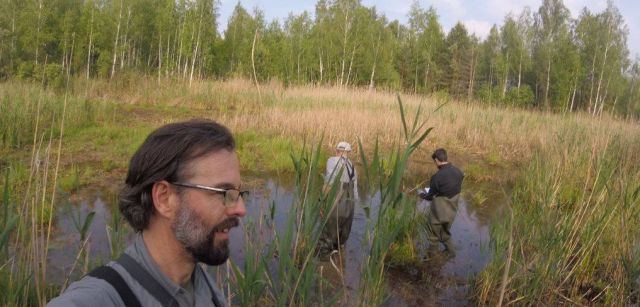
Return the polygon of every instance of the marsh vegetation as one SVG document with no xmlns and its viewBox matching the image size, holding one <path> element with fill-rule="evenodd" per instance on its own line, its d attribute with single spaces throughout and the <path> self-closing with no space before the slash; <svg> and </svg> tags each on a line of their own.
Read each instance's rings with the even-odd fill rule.
<svg viewBox="0 0 640 307">
<path fill-rule="evenodd" d="M 486 208 L 492 218 L 490 240 L 483 248 L 492 256 L 488 264 L 468 286 L 476 304 L 573 304 L 624 305 L 638 301 L 639 260 L 640 176 L 640 128 L 635 124 L 604 116 L 595 119 L 587 114 L 557 114 L 481 106 L 434 96 L 402 95 L 404 120 L 395 94 L 358 89 L 307 86 L 285 87 L 278 84 L 264 85 L 259 95 L 251 81 L 194 81 L 191 85 L 170 80 L 140 79 L 108 82 L 71 79 L 69 90 L 64 93 L 32 83 L 13 81 L 0 84 L 2 96 L 2 155 L 3 181 L 0 280 L 4 305 L 40 305 L 58 293 L 65 284 L 123 249 L 129 231 L 115 210 L 109 210 L 107 221 L 91 226 L 95 208 L 71 214 L 75 244 L 70 247 L 71 267 L 51 267 L 52 240 L 63 226 L 56 223 L 55 212 L 101 193 L 112 204 L 123 177 L 130 156 L 151 129 L 165 122 L 201 116 L 221 121 L 236 133 L 240 158 L 247 185 L 261 186 L 259 178 L 284 177 L 292 189 L 288 214 L 279 213 L 275 202 L 265 204 L 258 217 L 244 224 L 244 258 L 216 272 L 225 285 L 235 305 L 267 304 L 272 305 L 344 304 L 381 305 L 395 290 L 384 281 L 401 276 L 395 268 L 419 268 L 422 241 L 419 213 L 411 189 L 429 176 L 428 155 L 435 146 L 447 147 L 467 174 L 465 195 L 470 208 Z M 323 221 L 318 212 L 331 205 L 335 190 L 325 195 L 320 190 L 322 166 L 333 144 L 344 138 L 358 144 L 356 164 L 364 178 L 361 189 L 370 197 L 361 207 L 369 211 L 363 229 L 361 273 L 354 286 L 337 283 L 330 264 L 319 262 L 313 251 Z M 90 258 L 99 244 L 90 234 L 93 227 L 105 228 L 110 256 Z M 406 283 L 438 283 L 432 277 Z M 496 199 L 504 199 L 508 206 L 497 208 Z M 59 272 L 56 282 L 48 271 Z M 420 136 L 433 126 L 424 139 Z"/>
</svg>

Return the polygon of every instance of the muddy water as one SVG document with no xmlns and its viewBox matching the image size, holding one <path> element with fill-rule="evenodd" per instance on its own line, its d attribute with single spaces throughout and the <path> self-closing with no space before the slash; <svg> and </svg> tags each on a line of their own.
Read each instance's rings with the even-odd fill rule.
<svg viewBox="0 0 640 307">
<path fill-rule="evenodd" d="M 452 259 L 439 258 L 406 268 L 390 268 L 388 276 L 389 297 L 384 305 L 388 306 L 425 306 L 434 305 L 461 306 L 470 305 L 470 282 L 491 258 L 486 248 L 489 238 L 489 220 L 494 210 L 477 208 L 463 200 L 452 228 L 453 238 L 457 248 L 457 256 Z M 49 268 L 47 274 L 50 282 L 62 284 L 73 267 L 81 244 L 79 234 L 73 220 L 83 220 L 90 211 L 97 212 L 89 231 L 91 237 L 87 243 L 90 247 L 89 259 L 95 263 L 102 263 L 111 258 L 108 229 L 112 219 L 112 210 L 118 210 L 113 196 L 107 196 L 108 203 L 104 201 L 105 197 L 98 196 L 91 200 L 72 205 L 60 207 L 56 215 L 56 229 L 49 254 Z M 273 227 L 277 230 L 283 229 L 286 224 L 293 200 L 292 188 L 279 185 L 276 180 L 266 180 L 252 191 L 252 197 L 247 203 L 247 215 L 243 220 L 244 226 L 251 225 L 266 243 L 272 238 L 272 233 L 269 229 Z M 361 265 L 367 250 L 364 240 L 369 218 L 375 220 L 381 196 L 377 193 L 362 202 L 372 207 L 369 211 L 360 206 L 356 206 L 351 234 L 347 242 L 343 257 L 341 257 L 345 285 L 347 290 L 343 301 L 353 302 L 357 294 Z M 241 267 L 244 261 L 244 246 L 245 234 L 238 227 L 230 232 L 231 259 Z M 339 278 L 329 262 L 321 262 L 324 274 L 328 278 Z M 416 201 L 419 211 L 426 211 L 431 203 L 424 201 Z M 70 280 L 76 280 L 82 273 L 82 268 L 76 266 Z M 419 253 L 424 256 L 426 249 L 426 239 L 417 245 Z M 124 237 L 124 244 L 128 244 L 132 239 L 132 233 Z M 274 221 L 270 221 L 272 205 L 274 210 Z"/>
</svg>

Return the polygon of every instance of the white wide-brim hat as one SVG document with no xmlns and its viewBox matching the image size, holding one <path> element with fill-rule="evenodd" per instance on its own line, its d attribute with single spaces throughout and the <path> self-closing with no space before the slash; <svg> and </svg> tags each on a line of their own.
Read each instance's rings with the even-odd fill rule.
<svg viewBox="0 0 640 307">
<path fill-rule="evenodd" d="M 336 147 L 337 150 L 349 151 L 353 150 L 352 149 L 350 144 L 344 141 L 342 141 L 338 143 Z"/>
</svg>

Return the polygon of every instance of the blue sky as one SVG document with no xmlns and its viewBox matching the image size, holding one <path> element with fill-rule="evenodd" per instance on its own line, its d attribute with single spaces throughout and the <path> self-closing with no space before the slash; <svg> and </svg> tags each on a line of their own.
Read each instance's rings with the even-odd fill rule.
<svg viewBox="0 0 640 307">
<path fill-rule="evenodd" d="M 485 38 L 493 24 L 501 25 L 504 18 L 511 11 L 517 16 L 526 5 L 536 12 L 543 0 L 487 0 L 483 1 L 477 0 L 419 0 L 421 7 L 426 8 L 434 5 L 446 32 L 458 21 L 462 21 L 466 25 L 468 30 L 480 37 Z M 284 20 L 291 13 L 298 14 L 306 10 L 313 14 L 316 0 L 242 0 L 241 4 L 250 11 L 255 7 L 260 8 L 265 14 L 266 19 L 270 21 L 274 19 Z M 614 4 L 620 11 L 629 30 L 627 45 L 630 51 L 632 60 L 635 56 L 640 56 L 640 1 L 634 0 L 613 0 Z M 402 23 L 406 24 L 408 11 L 414 0 L 361 0 L 363 5 L 368 7 L 375 6 L 379 12 L 384 13 L 389 20 L 397 19 Z M 564 0 L 565 6 L 569 8 L 574 19 L 578 16 L 584 6 L 593 12 L 600 12 L 606 8 L 606 0 Z M 225 29 L 230 15 L 239 0 L 221 0 L 219 24 L 221 29 Z"/>
</svg>

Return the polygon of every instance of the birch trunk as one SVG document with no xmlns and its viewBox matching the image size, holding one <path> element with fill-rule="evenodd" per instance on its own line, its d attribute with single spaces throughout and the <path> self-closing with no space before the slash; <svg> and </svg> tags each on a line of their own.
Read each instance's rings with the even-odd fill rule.
<svg viewBox="0 0 640 307">
<path fill-rule="evenodd" d="M 62 47 L 63 46 L 62 65 L 62 73 L 64 73 L 66 68 L 67 54 L 67 38 L 65 34 Z"/>
<path fill-rule="evenodd" d="M 179 39 L 179 44 L 177 52 L 178 52 L 178 58 L 176 68 L 177 75 L 179 76 L 181 72 L 182 62 L 182 52 L 183 40 L 184 30 L 186 22 L 183 17 L 182 19 L 181 17 L 182 26 L 179 34 L 178 41 Z"/>
<path fill-rule="evenodd" d="M 87 60 L 86 77 L 87 81 L 90 77 L 90 67 L 91 59 L 92 43 L 93 25 L 94 17 L 93 2 L 92 4 L 92 8 L 90 26 L 90 30 L 88 47 Z"/>
<path fill-rule="evenodd" d="M 626 113 L 628 117 L 633 113 L 633 108 L 637 102 L 636 100 L 636 103 L 632 103 L 630 100 L 627 104 L 627 109 Z M 629 97 L 637 97 L 637 96 L 633 94 L 637 91 L 638 87 L 636 86 L 635 86 L 631 89 Z M 637 78 L 635 74 L 634 74 L 630 83 L 631 85 L 635 85 L 637 81 Z"/>
<path fill-rule="evenodd" d="M 190 60 L 187 56 L 185 59 L 184 66 L 182 74 L 182 79 L 185 80 L 186 80 L 189 66 L 189 60 Z M 190 41 L 192 46 L 195 38 L 195 34 L 196 33 L 192 32 Z"/>
<path fill-rule="evenodd" d="M 117 25 L 117 29 L 114 46 L 113 55 L 112 67 L 110 77 L 110 79 L 112 79 L 115 73 L 115 67 L 117 59 L 117 52 L 119 37 L 120 27 L 121 23 L 121 19 L 123 7 L 123 1 L 125 0 L 121 0 L 121 6 L 119 12 L 118 22 Z"/>
<path fill-rule="evenodd" d="M 169 58 L 170 64 L 170 72 L 167 72 L 167 74 L 175 75 L 175 68 L 176 68 L 178 64 L 177 65 L 176 61 L 178 57 L 177 53 L 178 53 L 177 48 L 178 44 L 178 40 L 180 32 L 180 28 L 181 27 L 177 26 L 175 32 L 175 34 L 173 38 L 173 42 L 170 55 L 170 60 Z M 169 67 L 166 68 L 169 69 Z"/>
<path fill-rule="evenodd" d="M 128 43 L 128 34 L 130 21 L 131 15 L 131 9 L 132 8 L 128 7 L 127 21 L 125 27 L 124 37 L 122 41 L 123 41 L 123 47 L 126 47 L 124 48 L 120 48 L 124 50 L 122 50 L 122 54 L 120 60 L 120 69 L 124 69 L 125 54 Z"/>
<path fill-rule="evenodd" d="M 16 14 L 15 7 L 12 13 L 12 22 L 11 20 L 12 26 L 12 31 L 11 29 L 12 36 L 11 40 L 10 59 L 10 66 L 8 67 L 13 67 L 13 59 L 15 51 L 15 37 L 16 39 L 15 30 L 15 18 Z"/>
<path fill-rule="evenodd" d="M 319 52 L 319 64 L 320 80 L 320 84 L 322 84 L 323 80 L 323 70 L 324 70 L 322 58 L 322 53 L 320 49 Z"/>
<path fill-rule="evenodd" d="M 509 71 L 509 53 L 507 53 L 506 60 L 507 65 L 506 65 L 504 81 L 503 84 L 502 97 L 503 101 L 506 95 L 507 86 Z"/>
<path fill-rule="evenodd" d="M 157 80 L 159 84 L 161 79 L 162 63 L 162 36 L 160 33 L 159 37 L 158 48 L 158 71 Z"/>
<path fill-rule="evenodd" d="M 595 107 L 593 103 L 593 95 L 595 83 L 595 67 L 596 57 L 596 53 L 594 50 L 594 56 L 593 56 L 591 72 L 590 74 L 591 78 L 591 82 L 588 105 L 588 110 L 590 114 L 592 114 Z"/>
<path fill-rule="evenodd" d="M 375 51 L 374 52 L 374 57 L 373 61 L 372 72 L 370 76 L 369 90 L 372 90 L 374 87 L 374 79 L 376 68 L 377 60 L 379 53 L 380 44 L 381 38 L 381 33 L 379 33 L 377 41 L 375 46 L 374 47 Z"/>
<path fill-rule="evenodd" d="M 426 92 L 431 92 L 431 90 L 429 86 L 430 67 L 431 62 L 429 61 L 428 60 L 427 66 L 425 70 L 424 87 Z"/>
<path fill-rule="evenodd" d="M 344 79 L 345 68 L 346 62 L 346 51 L 348 36 L 349 27 L 348 20 L 349 14 L 349 10 L 347 10 L 345 15 L 345 19 L 343 35 L 342 48 L 341 70 L 339 81 L 340 88 L 341 87 L 342 87 Z"/>
<path fill-rule="evenodd" d="M 574 107 L 575 97 L 577 89 L 577 79 L 576 82 L 575 81 L 573 91 L 571 99 L 570 113 L 573 112 Z"/>
<path fill-rule="evenodd" d="M 252 44 L 251 57 L 252 67 L 254 80 L 258 93 L 260 102 L 262 102 L 260 90 L 255 67 L 255 47 L 258 35 L 258 27 L 256 27 Z"/>
<path fill-rule="evenodd" d="M 39 42 L 40 35 L 40 27 L 41 23 L 42 7 L 43 5 L 42 0 L 38 0 L 38 11 L 37 24 L 36 41 L 35 60 L 36 67 L 38 65 L 39 49 L 40 40 Z"/>
<path fill-rule="evenodd" d="M 603 79 L 605 67 L 608 51 L 610 47 L 609 43 L 605 48 L 603 60 L 601 67 L 600 75 L 596 92 L 596 108 L 594 108 L 594 113 L 591 115 L 596 115 L 598 101 L 601 100 L 600 95 L 601 87 Z"/>
<path fill-rule="evenodd" d="M 549 55 L 547 69 L 547 76 L 545 90 L 545 106 L 547 109 L 547 111 L 550 107 L 550 104 L 548 96 L 549 92 L 550 83 L 550 79 L 551 61 L 551 55 Z"/>
<path fill-rule="evenodd" d="M 69 55 L 68 64 L 66 75 L 67 76 L 66 80 L 67 82 L 71 73 L 70 71 L 72 66 L 73 61 L 73 57 L 75 46 L 75 32 L 73 32 L 72 35 L 72 39 L 71 50 Z M 65 86 L 69 84 L 65 83 Z"/>
<path fill-rule="evenodd" d="M 519 60 L 518 77 L 518 82 L 517 86 L 518 92 L 519 92 L 521 85 L 522 66 L 522 52 L 523 54 L 522 50 L 520 53 Z"/>
<path fill-rule="evenodd" d="M 301 72 L 300 65 L 300 60 L 301 54 L 298 50 L 297 59 L 297 82 L 300 83 L 300 70 Z"/>
<path fill-rule="evenodd" d="M 602 96 L 600 100 L 600 104 L 598 112 L 598 116 L 601 116 L 603 109 L 606 96 L 607 98 L 609 86 L 611 80 L 611 76 L 609 76 L 607 80 L 607 83 L 605 87 L 605 91 L 603 96 Z"/>
<path fill-rule="evenodd" d="M 182 71 L 182 79 L 183 81 L 186 80 L 186 76 L 188 69 L 189 66 L 188 65 L 190 59 L 187 57 L 185 57 L 183 66 Z"/>
<path fill-rule="evenodd" d="M 414 64 L 415 68 L 414 83 L 414 89 L 413 93 L 416 94 L 417 92 L 418 76 L 419 72 L 418 67 L 418 58 L 416 55 L 416 63 Z"/>
<path fill-rule="evenodd" d="M 128 44 L 127 53 L 127 57 L 126 55 L 127 60 L 125 66 L 130 67 L 134 67 L 133 65 L 134 61 L 135 51 L 136 42 L 132 40 Z"/>
<path fill-rule="evenodd" d="M 470 77 L 468 89 L 468 95 L 467 100 L 470 101 L 473 97 L 473 92 L 475 80 L 476 66 L 477 58 L 477 54 L 475 48 L 472 48 L 471 61 L 470 73 L 469 74 Z"/>
<path fill-rule="evenodd" d="M 171 54 L 170 49 L 171 47 L 170 43 L 171 37 L 169 33 L 166 40 L 167 42 L 164 59 L 165 61 L 165 77 L 166 79 L 169 75 L 169 67 L 171 63 Z"/>
<path fill-rule="evenodd" d="M 604 97 L 606 97 L 606 93 L 601 99 L 600 95 L 601 87 L 602 83 L 607 59 L 608 51 L 611 46 L 610 40 L 609 42 L 612 29 L 609 25 L 609 21 L 607 18 L 607 25 L 608 29 L 607 36 L 607 41 L 606 46 L 604 52 L 603 59 L 601 67 L 600 75 L 596 92 L 596 107 L 593 114 L 595 116 L 597 112 L 601 113 L 603 107 L 604 101 Z M 600 99 L 600 107 L 598 111 L 597 104 Z M 607 90 L 610 79 L 610 76 L 607 82 Z"/>
<path fill-rule="evenodd" d="M 200 40 L 202 21 L 203 17 L 203 13 L 201 11 L 201 13 L 198 24 L 198 29 L 196 41 L 196 45 L 193 53 L 189 81 L 189 86 L 191 86 L 193 78 L 195 63 L 197 59 Z"/>
<path fill-rule="evenodd" d="M 345 84 L 345 86 L 348 86 L 352 70 L 353 61 L 354 59 L 356 46 L 354 46 L 352 50 L 350 61 L 349 68 L 346 81 Z"/>
</svg>

